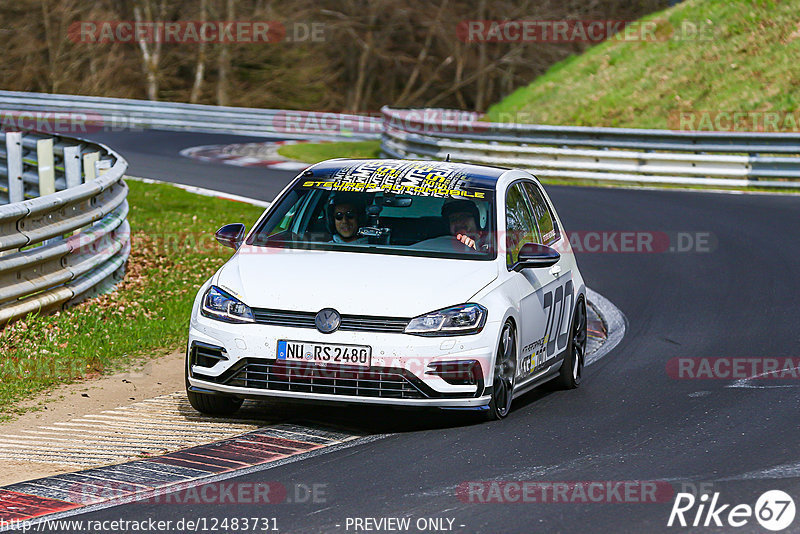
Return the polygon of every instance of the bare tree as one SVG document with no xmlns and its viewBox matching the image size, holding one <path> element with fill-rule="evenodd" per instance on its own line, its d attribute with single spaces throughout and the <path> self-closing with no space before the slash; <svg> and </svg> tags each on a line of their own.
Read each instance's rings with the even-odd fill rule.
<svg viewBox="0 0 800 534">
<path fill-rule="evenodd" d="M 74 0 L 66 0 L 59 2 L 52 2 L 48 0 L 41 0 L 41 20 L 44 31 L 45 49 L 46 55 L 48 91 L 56 93 L 65 85 L 69 84 L 71 80 L 71 72 L 83 60 L 70 48 L 70 41 L 66 38 L 70 22 L 78 17 L 80 10 L 78 3 Z"/>
<path fill-rule="evenodd" d="M 217 104 L 221 106 L 225 106 L 229 105 L 229 94 L 228 96 L 229 86 L 230 56 L 228 43 L 223 42 L 219 45 L 218 66 L 217 93 Z M 225 0 L 226 4 L 226 15 L 228 21 L 233 21 L 235 17 L 233 0 Z"/>
<path fill-rule="evenodd" d="M 197 103 L 201 92 L 204 79 L 205 67 L 205 62 L 206 58 L 205 54 L 206 48 L 206 43 L 201 34 L 200 42 L 198 48 L 197 61 L 195 69 L 195 75 L 190 98 L 190 103 Z M 200 19 L 201 25 L 207 21 L 207 0 L 200 0 Z"/>
<path fill-rule="evenodd" d="M 138 41 L 139 47 L 141 51 L 143 68 L 146 78 L 148 99 L 153 101 L 158 100 L 159 84 L 159 65 L 161 57 L 162 43 L 162 39 L 158 37 L 154 39 L 155 43 L 148 43 L 142 35 Z M 153 9 L 151 0 L 138 0 L 143 4 L 145 21 L 154 22 L 153 13 Z M 134 15 L 136 22 L 140 24 L 143 22 L 142 11 L 138 3 L 134 8 Z M 166 11 L 166 0 L 161 0 L 159 7 L 159 20 L 164 22 Z"/>
<path fill-rule="evenodd" d="M 509 42 L 483 42 L 465 39 L 455 31 L 462 20 L 503 20 L 634 19 L 667 5 L 668 0 L 434 0 L 257 0 L 28 0 L 24 2 L 0 2 L 0 84 L 4 89 L 100 95 L 295 109 L 375 110 L 386 104 L 407 107 L 432 105 L 481 111 L 519 87 L 529 83 L 555 63 L 588 48 L 593 43 Z M 195 20 L 200 19 L 280 21 L 295 36 L 293 29 L 303 24 L 324 25 L 324 41 L 306 39 L 264 43 L 222 42 L 217 45 L 140 40 L 109 42 L 64 38 L 78 21 L 170 21 Z"/>
</svg>

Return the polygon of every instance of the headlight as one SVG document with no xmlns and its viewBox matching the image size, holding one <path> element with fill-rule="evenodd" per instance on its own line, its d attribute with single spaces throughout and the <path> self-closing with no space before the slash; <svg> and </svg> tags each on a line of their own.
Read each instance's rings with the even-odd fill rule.
<svg viewBox="0 0 800 534">
<path fill-rule="evenodd" d="M 236 323 L 250 323 L 254 322 L 253 314 L 249 307 L 239 300 L 216 287 L 212 285 L 203 297 L 201 315 L 225 322 Z"/>
<path fill-rule="evenodd" d="M 412 319 L 405 329 L 405 333 L 420 335 L 439 336 L 474 334 L 481 331 L 486 321 L 487 309 L 480 305 L 470 303 L 435 311 Z"/>
</svg>

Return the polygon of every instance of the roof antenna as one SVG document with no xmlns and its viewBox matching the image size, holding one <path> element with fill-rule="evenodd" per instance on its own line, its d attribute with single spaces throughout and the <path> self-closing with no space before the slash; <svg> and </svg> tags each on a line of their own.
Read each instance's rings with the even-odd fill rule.
<svg viewBox="0 0 800 534">
<path fill-rule="evenodd" d="M 445 162 L 450 162 L 450 155 L 449 152 L 446 156 Z"/>
</svg>

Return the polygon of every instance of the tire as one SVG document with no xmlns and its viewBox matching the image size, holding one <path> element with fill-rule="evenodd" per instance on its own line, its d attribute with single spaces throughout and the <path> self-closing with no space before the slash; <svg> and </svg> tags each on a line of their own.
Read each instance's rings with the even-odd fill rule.
<svg viewBox="0 0 800 534">
<path fill-rule="evenodd" d="M 587 319 L 585 302 L 582 298 L 576 307 L 574 315 L 571 322 L 569 342 L 567 348 L 567 353 L 560 369 L 559 377 L 555 382 L 563 389 L 573 389 L 578 388 L 582 380 L 583 369 L 585 361 L 585 353 L 587 338 Z"/>
<path fill-rule="evenodd" d="M 489 421 L 502 419 L 506 417 L 510 411 L 513 395 L 513 391 L 515 382 L 517 353 L 516 348 L 516 333 L 512 322 L 506 321 L 501 334 L 495 362 L 493 383 L 491 400 L 488 406 L 488 410 L 484 413 L 484 418 Z"/>
<path fill-rule="evenodd" d="M 227 416 L 236 413 L 243 404 L 243 399 L 225 395 L 207 394 L 190 391 L 188 388 L 188 379 L 187 381 L 187 393 L 188 399 L 192 407 L 199 412 L 207 415 L 220 416 Z"/>
</svg>

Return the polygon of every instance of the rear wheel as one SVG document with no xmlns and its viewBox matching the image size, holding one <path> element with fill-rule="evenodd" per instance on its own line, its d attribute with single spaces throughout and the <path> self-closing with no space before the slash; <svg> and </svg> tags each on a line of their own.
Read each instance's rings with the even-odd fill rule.
<svg viewBox="0 0 800 534">
<path fill-rule="evenodd" d="M 231 415 L 237 412 L 243 403 L 243 399 L 231 396 L 201 393 L 189 390 L 188 379 L 186 386 L 188 399 L 192 407 L 199 412 L 207 415 L 222 416 Z"/>
<path fill-rule="evenodd" d="M 511 322 L 506 322 L 502 331 L 496 357 L 494 371 L 492 395 L 488 410 L 485 414 L 486 420 L 497 420 L 508 416 L 512 402 L 516 371 L 516 337 L 515 330 Z"/>
<path fill-rule="evenodd" d="M 587 320 L 585 302 L 581 299 L 576 307 L 571 327 L 569 342 L 567 349 L 567 353 L 561 367 L 558 383 L 563 389 L 573 389 L 578 387 L 582 380 L 583 369 L 585 361 L 585 352 L 587 340 Z"/>
</svg>

